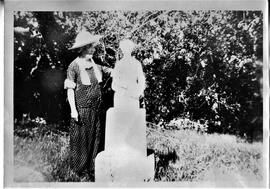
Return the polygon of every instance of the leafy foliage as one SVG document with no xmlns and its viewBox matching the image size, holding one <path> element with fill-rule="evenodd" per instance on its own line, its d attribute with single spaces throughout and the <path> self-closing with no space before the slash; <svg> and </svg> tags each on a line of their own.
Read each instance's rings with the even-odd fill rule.
<svg viewBox="0 0 270 189">
<path fill-rule="evenodd" d="M 97 63 L 111 67 L 122 57 L 119 47 L 119 41 L 126 37 L 131 37 L 139 46 L 134 52 L 134 56 L 142 62 L 147 81 L 147 86 L 144 99 L 147 112 L 147 120 L 154 123 L 168 122 L 175 118 L 183 117 L 191 120 L 208 122 L 208 132 L 224 132 L 249 136 L 253 139 L 254 131 L 262 131 L 262 98 L 261 89 L 262 67 L 262 42 L 263 38 L 262 19 L 262 12 L 258 11 L 124 11 L 92 11 L 90 12 L 15 12 L 14 17 L 15 34 L 14 53 L 14 89 L 15 115 L 18 119 L 24 113 L 30 113 L 32 118 L 40 116 L 49 121 L 68 120 L 68 114 L 69 108 L 66 101 L 66 96 L 63 86 L 67 66 L 77 56 L 76 52 L 67 50 L 72 44 L 76 34 L 83 28 L 94 34 L 104 35 L 102 42 L 98 47 L 94 58 Z M 112 90 L 108 86 L 105 91 Z"/>
</svg>

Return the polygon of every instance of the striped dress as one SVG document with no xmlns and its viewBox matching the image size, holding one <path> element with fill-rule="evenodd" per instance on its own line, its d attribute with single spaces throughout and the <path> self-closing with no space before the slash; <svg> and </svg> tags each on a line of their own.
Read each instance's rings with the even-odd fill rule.
<svg viewBox="0 0 270 189">
<path fill-rule="evenodd" d="M 65 88 L 74 88 L 76 108 L 78 112 L 79 116 L 78 122 L 71 118 L 70 129 L 70 135 L 71 169 L 77 173 L 80 174 L 85 171 L 92 173 L 94 172 L 94 160 L 98 152 L 99 145 L 100 139 L 100 122 L 99 115 L 101 100 L 101 91 L 100 86 L 98 81 L 93 67 L 85 68 L 85 70 L 89 78 L 88 78 L 90 82 L 87 85 L 83 84 L 81 74 L 82 76 L 82 69 L 78 63 L 76 58 L 70 65 L 67 71 L 67 80 L 74 83 L 73 87 L 70 85 L 65 85 Z"/>
</svg>

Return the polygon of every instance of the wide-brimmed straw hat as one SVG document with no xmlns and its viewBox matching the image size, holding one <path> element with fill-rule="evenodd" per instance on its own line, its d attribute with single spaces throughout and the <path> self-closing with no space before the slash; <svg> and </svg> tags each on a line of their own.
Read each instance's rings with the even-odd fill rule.
<svg viewBox="0 0 270 189">
<path fill-rule="evenodd" d="M 68 49 L 70 50 L 83 47 L 90 44 L 98 43 L 100 39 L 103 36 L 99 35 L 93 35 L 86 31 L 82 31 L 79 33 L 78 34 L 75 39 L 75 42 L 71 48 Z"/>
</svg>

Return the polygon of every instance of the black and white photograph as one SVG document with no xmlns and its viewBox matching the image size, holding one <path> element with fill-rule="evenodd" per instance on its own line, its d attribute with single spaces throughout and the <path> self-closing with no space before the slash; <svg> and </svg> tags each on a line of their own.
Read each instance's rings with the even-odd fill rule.
<svg viewBox="0 0 270 189">
<path fill-rule="evenodd" d="M 17 186 L 29 186 L 34 183 L 41 187 L 43 183 L 63 183 L 107 186 L 119 183 L 127 187 L 136 183 L 157 186 L 172 183 L 179 187 L 267 187 L 267 170 L 265 146 L 269 140 L 269 133 L 265 127 L 265 97 L 269 79 L 264 70 L 268 62 L 265 58 L 265 9 L 200 9 L 196 7 L 192 9 L 182 9 L 180 5 L 173 8 L 144 9 L 119 6 L 115 9 L 47 10 L 12 10 L 12 30 L 11 59 L 8 74 L 12 73 L 12 82 L 5 80 L 5 89 L 10 88 L 11 93 L 5 92 L 5 99 L 9 98 L 11 107 L 5 110 L 9 116 L 9 130 L 5 129 L 5 142 L 11 140 L 5 148 L 12 153 L 11 158 L 5 153 L 5 162 L 9 161 L 4 169 L 10 170 L 3 176 Z M 258 1 L 263 4 L 267 5 L 266 1 Z"/>
</svg>

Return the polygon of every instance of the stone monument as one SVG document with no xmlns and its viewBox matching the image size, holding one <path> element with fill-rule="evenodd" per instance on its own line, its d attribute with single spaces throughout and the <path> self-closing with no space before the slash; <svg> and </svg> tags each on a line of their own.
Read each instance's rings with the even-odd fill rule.
<svg viewBox="0 0 270 189">
<path fill-rule="evenodd" d="M 124 56 L 121 60 L 117 62 L 113 71 L 112 72 L 112 88 L 115 92 L 114 97 L 114 107 L 107 111 L 106 118 L 105 150 L 97 155 L 95 162 L 95 174 L 96 182 L 133 182 L 153 180 L 154 176 L 154 155 L 147 156 L 146 135 L 146 110 L 139 107 L 139 97 L 143 94 L 145 86 L 145 79 L 141 64 L 141 63 L 131 56 L 131 53 L 136 44 L 129 40 L 124 40 L 120 42 L 120 48 L 122 49 Z"/>
</svg>

